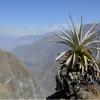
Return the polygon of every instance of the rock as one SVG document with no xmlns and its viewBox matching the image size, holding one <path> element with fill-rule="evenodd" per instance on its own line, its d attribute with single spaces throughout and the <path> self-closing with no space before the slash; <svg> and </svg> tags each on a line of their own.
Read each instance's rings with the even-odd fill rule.
<svg viewBox="0 0 100 100">
<path fill-rule="evenodd" d="M 36 82 L 35 78 L 29 69 L 18 59 L 12 54 L 8 52 L 4 51 L 0 49 L 0 99 L 34 99 L 39 96 L 39 90 L 37 85 Z"/>
<path fill-rule="evenodd" d="M 86 85 L 88 86 L 81 87 L 80 90 L 78 94 L 79 98 L 84 99 L 95 99 L 93 98 L 97 99 L 96 98 L 100 99 L 99 94 L 100 96 L 100 87 L 99 89 L 97 85 Z"/>
</svg>

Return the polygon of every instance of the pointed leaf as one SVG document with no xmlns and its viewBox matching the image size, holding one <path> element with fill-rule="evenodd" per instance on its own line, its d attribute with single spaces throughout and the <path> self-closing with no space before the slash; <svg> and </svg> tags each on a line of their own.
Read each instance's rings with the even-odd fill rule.
<svg viewBox="0 0 100 100">
<path fill-rule="evenodd" d="M 79 40 L 81 40 L 82 36 L 82 25 L 83 27 L 82 19 L 82 15 L 81 17 L 81 23 L 79 31 Z"/>
<path fill-rule="evenodd" d="M 100 50 L 97 50 L 97 54 L 96 57 L 99 61 Z"/>
<path fill-rule="evenodd" d="M 89 42 L 84 46 L 87 46 L 93 43 L 100 43 L 100 41 L 96 40 L 94 41 Z"/>
<path fill-rule="evenodd" d="M 72 40 L 72 37 L 71 39 L 70 35 L 67 34 L 63 29 L 58 26 L 60 31 L 69 39 Z"/>
<path fill-rule="evenodd" d="M 83 39 L 84 40 L 89 34 L 97 24 L 96 24 L 92 26 L 85 35 Z"/>
<path fill-rule="evenodd" d="M 91 57 L 94 64 L 95 64 L 95 68 L 96 67 L 98 72 L 100 72 L 100 69 L 97 64 L 95 59 L 92 57 Z"/>
<path fill-rule="evenodd" d="M 88 36 L 82 40 L 81 45 L 85 45 L 90 42 L 91 42 L 92 39 L 96 36 L 96 32 L 92 32 L 92 33 L 88 35 L 90 36 Z"/>
<path fill-rule="evenodd" d="M 66 64 L 66 66 L 68 66 L 72 60 L 72 55 L 69 55 L 71 56 L 67 59 Z"/>
<path fill-rule="evenodd" d="M 100 52 L 98 49 L 97 51 L 97 55 L 96 56 L 97 60 L 99 60 L 99 56 Z M 97 46 L 99 49 L 99 44 L 97 42 Z"/>
<path fill-rule="evenodd" d="M 73 66 L 74 66 L 76 58 L 76 54 L 74 52 L 73 57 L 72 67 Z"/>
<path fill-rule="evenodd" d="M 71 44 L 68 43 L 64 41 L 56 41 L 56 43 L 59 43 L 64 44 L 68 46 L 69 46 L 69 48 L 75 49 L 75 47 Z"/>
<path fill-rule="evenodd" d="M 86 56 L 82 56 L 84 57 L 84 62 L 86 72 L 87 70 L 87 57 Z"/>
<path fill-rule="evenodd" d="M 80 66 L 82 71 L 82 75 L 84 75 L 84 67 L 82 63 L 80 63 Z"/>
<path fill-rule="evenodd" d="M 67 44 L 74 46 L 74 45 L 73 41 L 69 40 L 69 39 L 57 34 L 56 33 L 57 36 L 67 42 Z"/>
<path fill-rule="evenodd" d="M 62 52 L 59 56 L 56 57 L 55 61 L 57 61 L 66 54 L 66 51 Z"/>
<path fill-rule="evenodd" d="M 98 47 L 88 47 L 91 49 L 100 50 L 100 48 Z"/>
</svg>

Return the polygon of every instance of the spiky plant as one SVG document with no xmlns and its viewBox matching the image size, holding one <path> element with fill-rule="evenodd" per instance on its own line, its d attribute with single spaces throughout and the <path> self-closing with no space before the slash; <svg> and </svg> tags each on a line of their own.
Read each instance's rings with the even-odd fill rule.
<svg viewBox="0 0 100 100">
<path fill-rule="evenodd" d="M 91 44 L 95 43 L 99 43 L 100 41 L 96 40 L 93 40 L 94 37 L 95 39 L 95 37 L 99 32 L 93 30 L 93 28 L 98 24 L 93 25 L 86 33 L 83 37 L 82 30 L 83 25 L 82 20 L 82 16 L 81 19 L 81 23 L 79 27 L 76 26 L 73 21 L 71 17 L 70 15 L 71 25 L 69 25 L 70 30 L 68 31 L 62 29 L 62 28 L 60 29 L 63 34 L 62 35 L 56 34 L 61 40 L 59 41 L 57 41 L 57 43 L 61 43 L 66 45 L 69 46 L 70 50 L 69 56 L 67 58 L 66 63 L 65 61 L 66 67 L 71 67 L 73 69 L 78 66 L 75 66 L 75 65 L 78 61 L 80 65 L 80 67 L 82 70 L 82 75 L 86 70 L 87 72 L 88 66 L 88 61 L 91 61 L 95 66 L 98 71 L 99 71 L 99 68 L 97 62 L 96 57 L 93 56 L 91 52 L 91 49 L 100 50 L 100 48 L 98 47 L 92 47 Z M 65 55 L 66 55 L 67 52 L 63 52 L 56 58 L 56 62 L 58 60 Z"/>
</svg>

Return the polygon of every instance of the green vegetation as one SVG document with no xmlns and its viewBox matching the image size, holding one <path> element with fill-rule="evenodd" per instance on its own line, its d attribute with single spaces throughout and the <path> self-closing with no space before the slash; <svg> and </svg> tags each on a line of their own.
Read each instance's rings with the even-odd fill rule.
<svg viewBox="0 0 100 100">
<path fill-rule="evenodd" d="M 64 54 L 64 52 L 59 55 L 56 59 L 56 61 L 60 59 L 62 56 L 66 55 L 66 53 L 68 55 L 65 63 L 66 65 L 66 67 L 72 67 L 70 68 L 75 69 L 73 68 L 78 66 L 74 66 L 76 65 L 74 64 L 78 62 L 80 66 L 78 67 L 82 69 L 82 74 L 83 74 L 85 70 L 86 72 L 88 68 L 87 64 L 89 60 L 90 61 L 95 64 L 96 69 L 99 71 L 99 67 L 98 66 L 96 57 L 93 56 L 91 52 L 91 49 L 93 49 L 97 50 L 98 53 L 100 49 L 99 47 L 92 47 L 91 44 L 95 43 L 99 43 L 100 41 L 96 40 L 93 40 L 99 32 L 93 30 L 93 28 L 98 24 L 93 25 L 93 27 L 89 30 L 87 32 L 83 37 L 82 30 L 83 25 L 82 20 L 82 16 L 81 19 L 81 24 L 79 28 L 75 25 L 70 15 L 71 25 L 71 26 L 69 25 L 70 30 L 68 33 L 66 30 L 62 30 L 61 28 L 61 30 L 64 36 L 56 34 L 58 37 L 62 39 L 61 41 L 57 41 L 57 43 L 61 43 L 66 45 L 70 47 L 70 51 L 68 51 L 68 53 L 65 52 Z"/>
<path fill-rule="evenodd" d="M 62 40 L 57 41 L 57 43 L 65 44 L 69 49 L 69 51 L 63 52 L 56 58 L 56 61 L 59 61 L 60 68 L 59 66 L 58 71 L 56 77 L 56 92 L 52 95 L 47 97 L 47 99 L 62 99 L 60 98 L 67 99 L 86 99 L 90 98 L 92 99 L 94 95 L 96 96 L 100 94 L 100 90 L 98 88 L 96 84 L 100 84 L 100 72 L 99 65 L 100 65 L 98 62 L 99 52 L 100 48 L 97 46 L 96 48 L 96 44 L 94 47 L 93 44 L 95 43 L 99 44 L 100 41 L 96 40 L 95 41 L 97 34 L 100 32 L 98 31 L 94 31 L 94 27 L 98 24 L 94 24 L 86 33 L 84 33 L 82 27 L 83 29 L 82 16 L 81 19 L 81 23 L 79 27 L 77 27 L 73 21 L 71 16 L 70 15 L 71 25 L 69 25 L 70 30 L 68 31 L 69 30 L 65 29 L 66 30 L 60 29 L 62 34 L 61 35 L 57 34 L 55 35 L 61 39 Z M 97 51 L 97 55 L 96 58 L 93 54 L 92 49 Z"/>
</svg>

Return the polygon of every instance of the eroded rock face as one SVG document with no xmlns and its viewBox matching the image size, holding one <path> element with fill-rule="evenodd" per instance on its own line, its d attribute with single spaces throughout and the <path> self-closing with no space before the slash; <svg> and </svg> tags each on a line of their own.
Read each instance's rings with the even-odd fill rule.
<svg viewBox="0 0 100 100">
<path fill-rule="evenodd" d="M 0 99 L 21 99 L 19 98 L 26 99 L 32 99 L 39 98 L 40 94 L 39 89 L 36 83 L 35 77 L 32 75 L 31 71 L 28 70 L 24 64 L 13 55 L 7 52 L 0 50 Z"/>
<path fill-rule="evenodd" d="M 68 74 L 65 76 L 63 76 L 62 81 L 58 79 L 60 78 L 57 76 L 56 77 L 56 84 L 57 82 L 56 87 L 56 92 L 50 96 L 47 97 L 47 100 L 52 98 L 53 99 L 62 99 L 60 98 L 67 99 L 72 99 L 70 100 L 75 99 L 80 99 L 78 100 L 83 99 L 87 99 L 85 100 L 90 99 L 100 99 L 100 84 L 99 86 L 98 81 L 99 79 L 95 81 L 94 82 L 91 78 L 90 80 L 91 75 L 90 74 L 87 78 L 86 75 L 81 76 L 83 75 L 81 75 L 77 72 L 74 72 L 70 73 L 68 76 Z"/>
<path fill-rule="evenodd" d="M 95 84 L 91 84 L 93 85 L 87 85 L 83 87 L 80 88 L 80 90 L 79 94 L 78 94 L 80 98 L 85 99 L 100 99 L 99 94 L 100 96 L 100 90 L 99 85 Z"/>
<path fill-rule="evenodd" d="M 61 98 L 66 99 L 91 99 L 99 97 L 98 98 L 100 99 L 99 94 L 100 96 L 100 87 L 99 89 L 100 83 L 100 73 L 93 61 L 90 61 L 90 59 L 87 60 L 87 69 L 83 71 L 82 68 L 79 63 L 80 63 L 79 61 L 74 64 L 73 69 L 71 64 L 69 64 L 69 65 L 65 63 L 67 59 L 64 58 L 66 57 L 62 57 L 61 61 L 60 59 L 59 61 L 60 67 L 59 65 L 58 72 L 55 78 L 56 78 L 56 92 L 52 95 L 47 97 L 47 99 L 51 98 L 56 99 L 58 96 L 60 100 Z"/>
</svg>

